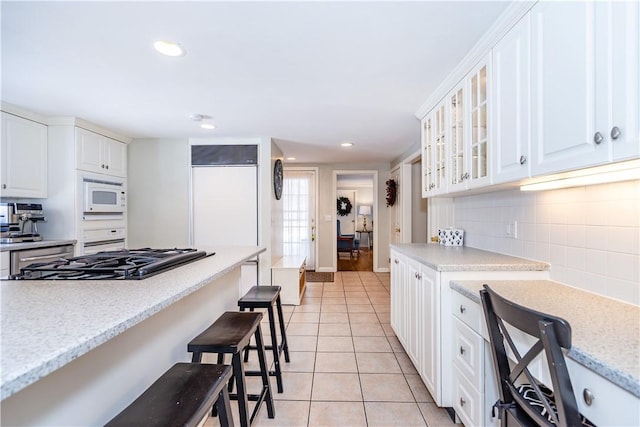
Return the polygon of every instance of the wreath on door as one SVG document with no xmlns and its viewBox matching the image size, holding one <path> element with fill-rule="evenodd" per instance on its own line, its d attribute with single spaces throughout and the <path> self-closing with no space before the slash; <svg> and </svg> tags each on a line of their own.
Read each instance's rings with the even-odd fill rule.
<svg viewBox="0 0 640 427">
<path fill-rule="evenodd" d="M 350 214 L 352 209 L 352 204 L 348 198 L 346 197 L 339 197 L 337 200 L 337 214 L 340 216 L 346 216 Z"/>
<path fill-rule="evenodd" d="M 386 206 L 389 207 L 394 205 L 396 201 L 397 193 L 397 183 L 394 179 L 390 179 L 386 181 Z"/>
</svg>

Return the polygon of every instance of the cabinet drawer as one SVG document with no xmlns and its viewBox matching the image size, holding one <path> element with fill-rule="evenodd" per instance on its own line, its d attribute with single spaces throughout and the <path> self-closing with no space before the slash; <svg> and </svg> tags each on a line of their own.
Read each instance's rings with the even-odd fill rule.
<svg viewBox="0 0 640 427">
<path fill-rule="evenodd" d="M 640 399 L 597 374 L 574 361 L 567 358 L 567 366 L 572 383 L 579 411 L 596 425 L 625 426 L 640 426 Z M 584 397 L 585 389 L 593 395 L 591 406 L 586 404 Z"/>
<path fill-rule="evenodd" d="M 482 425 L 481 413 L 482 397 L 481 395 L 464 376 L 456 366 L 453 367 L 453 406 L 456 413 L 466 427 L 477 426 Z"/>
<path fill-rule="evenodd" d="M 484 322 L 481 305 L 463 295 L 458 292 L 452 292 L 452 311 L 455 316 L 467 325 L 473 330 L 482 335 L 486 335 L 482 332 L 486 329 Z"/>
<path fill-rule="evenodd" d="M 458 319 L 454 317 L 453 322 L 453 364 L 458 368 L 477 390 L 483 390 L 484 367 L 483 363 L 484 359 L 484 342 L 483 338 L 472 330 Z"/>
</svg>

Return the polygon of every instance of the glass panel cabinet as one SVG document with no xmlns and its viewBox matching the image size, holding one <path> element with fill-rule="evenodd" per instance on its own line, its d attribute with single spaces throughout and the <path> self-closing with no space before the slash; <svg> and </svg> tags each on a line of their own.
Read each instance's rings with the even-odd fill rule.
<svg viewBox="0 0 640 427">
<path fill-rule="evenodd" d="M 471 119 L 471 138 L 470 142 L 471 152 L 471 180 L 477 180 L 488 177 L 488 169 L 487 164 L 488 152 L 488 138 L 487 125 L 488 121 L 487 72 L 488 63 L 486 61 L 470 74 L 470 93 L 471 103 L 470 107 Z"/>
<path fill-rule="evenodd" d="M 422 197 L 427 197 L 443 193 L 445 190 L 448 177 L 447 170 L 447 115 L 444 100 L 436 107 L 423 119 L 422 136 L 422 146 L 423 150 L 422 154 L 423 186 Z"/>
</svg>

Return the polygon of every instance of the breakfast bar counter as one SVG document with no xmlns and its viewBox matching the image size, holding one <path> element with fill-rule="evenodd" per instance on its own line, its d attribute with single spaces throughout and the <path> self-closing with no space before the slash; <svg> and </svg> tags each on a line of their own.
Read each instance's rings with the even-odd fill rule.
<svg viewBox="0 0 640 427">
<path fill-rule="evenodd" d="M 93 280 L 71 281 L 19 280 L 0 281 L 1 313 L 1 369 L 2 425 L 87 425 L 102 424 L 126 405 L 174 363 L 189 360 L 185 344 L 226 310 L 237 310 L 240 285 L 240 266 L 266 249 L 257 247 L 221 247 L 217 248 L 198 248 L 216 254 L 142 280 Z"/>
</svg>

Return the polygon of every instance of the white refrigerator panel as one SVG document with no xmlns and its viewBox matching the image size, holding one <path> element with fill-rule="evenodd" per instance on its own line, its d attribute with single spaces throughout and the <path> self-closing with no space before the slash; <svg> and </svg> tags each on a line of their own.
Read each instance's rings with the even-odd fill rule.
<svg viewBox="0 0 640 427">
<path fill-rule="evenodd" d="M 192 178 L 193 216 L 192 241 L 195 248 L 202 246 L 258 246 L 258 229 L 257 167 L 235 166 L 192 167 Z"/>
</svg>

